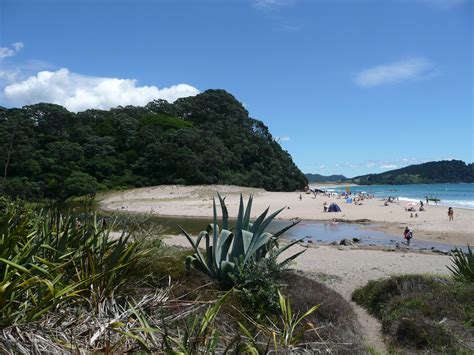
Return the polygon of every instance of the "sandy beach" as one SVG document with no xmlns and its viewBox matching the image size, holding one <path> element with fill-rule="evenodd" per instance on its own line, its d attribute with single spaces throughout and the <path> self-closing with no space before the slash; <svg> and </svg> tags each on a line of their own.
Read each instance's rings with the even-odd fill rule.
<svg viewBox="0 0 474 355">
<path fill-rule="evenodd" d="M 290 207 L 282 211 L 279 217 L 285 219 L 300 218 L 310 220 L 331 220 L 335 218 L 352 221 L 367 219 L 377 224 L 379 228 L 400 233 L 406 224 L 416 230 L 416 238 L 429 241 L 464 244 L 474 244 L 473 225 L 474 210 L 455 210 L 455 221 L 449 222 L 445 207 L 428 205 L 425 212 L 418 212 L 418 218 L 410 218 L 410 212 L 405 211 L 406 202 L 392 203 L 387 206 L 379 199 L 364 200 L 362 205 L 347 204 L 341 199 L 334 197 L 316 196 L 305 194 L 294 192 L 270 192 L 260 189 L 244 188 L 236 186 L 159 186 L 111 193 L 100 197 L 100 205 L 104 210 L 150 213 L 167 216 L 212 217 L 212 198 L 218 193 L 225 196 L 230 216 L 237 216 L 240 192 L 247 198 L 252 193 L 255 198 L 253 204 L 253 217 L 269 206 L 272 211 L 285 206 Z M 366 285 L 368 281 L 400 274 L 429 274 L 446 275 L 450 273 L 446 266 L 451 263 L 450 256 L 403 251 L 367 250 L 354 247 L 337 247 L 326 245 L 310 246 L 296 245 L 284 253 L 283 258 L 306 248 L 304 253 L 295 260 L 293 268 L 323 282 L 341 294 L 346 300 L 350 301 L 356 313 L 367 343 L 382 354 L 387 352 L 382 336 L 380 323 L 363 309 L 350 300 L 352 293 L 356 288 Z M 183 235 L 175 235 L 166 237 L 167 244 L 189 248 L 189 243 Z M 334 202 L 340 205 L 342 212 L 336 213 L 323 212 L 323 202 L 330 203 Z"/>
<path fill-rule="evenodd" d="M 194 186 L 187 186 L 167 185 L 107 193 L 99 198 L 101 208 L 110 211 L 120 211 L 150 213 L 162 216 L 212 217 L 212 200 L 217 192 L 226 197 L 226 203 L 231 217 L 237 215 L 240 192 L 247 199 L 250 194 L 254 195 L 252 214 L 256 216 L 269 206 L 271 211 L 287 206 L 278 217 L 284 219 L 299 218 L 309 220 L 330 220 L 334 218 L 352 221 L 367 219 L 377 224 L 378 228 L 397 234 L 401 234 L 405 226 L 413 227 L 417 239 L 428 241 L 453 244 L 474 244 L 474 210 L 466 209 L 455 209 L 454 221 L 448 221 L 447 210 L 444 206 L 427 205 L 424 212 L 417 212 L 418 218 L 410 217 L 411 212 L 405 212 L 406 202 L 392 203 L 385 207 L 382 200 L 376 198 L 364 200 L 362 205 L 347 204 L 344 200 L 333 197 L 318 196 L 302 193 L 300 198 L 300 192 L 269 192 L 262 189 L 220 185 Z M 323 212 L 323 202 L 331 203 L 336 202 L 343 212 L 331 213 Z"/>
</svg>

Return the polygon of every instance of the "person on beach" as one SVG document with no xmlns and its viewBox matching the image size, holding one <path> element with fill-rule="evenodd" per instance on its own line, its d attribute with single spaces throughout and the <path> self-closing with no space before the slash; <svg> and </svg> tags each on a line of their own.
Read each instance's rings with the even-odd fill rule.
<svg viewBox="0 0 474 355">
<path fill-rule="evenodd" d="M 454 211 L 452 207 L 449 207 L 448 210 L 448 215 L 449 221 L 453 221 L 454 215 Z"/>
<path fill-rule="evenodd" d="M 410 243 L 410 242 L 413 237 L 413 234 L 411 230 L 407 227 L 406 227 L 403 234 L 404 238 L 408 242 L 406 242 L 409 247 Z"/>
<path fill-rule="evenodd" d="M 323 208 L 324 212 L 327 212 L 327 204 L 326 200 L 323 204 Z"/>
</svg>

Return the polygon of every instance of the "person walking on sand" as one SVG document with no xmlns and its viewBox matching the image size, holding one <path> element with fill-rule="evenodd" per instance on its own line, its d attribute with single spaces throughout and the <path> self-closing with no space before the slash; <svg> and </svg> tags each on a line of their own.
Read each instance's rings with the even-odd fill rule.
<svg viewBox="0 0 474 355">
<path fill-rule="evenodd" d="M 447 212 L 449 220 L 449 221 L 453 221 L 454 215 L 454 211 L 452 207 L 449 207 L 448 210 L 448 214 Z"/>
</svg>

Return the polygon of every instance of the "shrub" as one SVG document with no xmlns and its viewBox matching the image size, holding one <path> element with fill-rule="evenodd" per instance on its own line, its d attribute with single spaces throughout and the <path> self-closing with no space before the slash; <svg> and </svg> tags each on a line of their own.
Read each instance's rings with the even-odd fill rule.
<svg viewBox="0 0 474 355">
<path fill-rule="evenodd" d="M 365 286 L 356 290 L 353 294 L 353 299 L 358 303 L 364 306 L 382 321 L 382 331 L 389 336 L 395 346 L 413 349 L 452 353 L 466 351 L 474 351 L 474 330 L 471 326 L 474 322 L 474 284 L 457 282 L 447 279 L 437 277 L 417 275 L 404 275 L 381 280 L 371 281 Z"/>
<path fill-rule="evenodd" d="M 265 258 L 273 251 L 276 257 L 301 240 L 296 240 L 279 249 L 277 241 L 284 233 L 300 221 L 296 221 L 274 234 L 269 233 L 265 230 L 272 221 L 284 208 L 273 213 L 267 217 L 269 207 L 251 224 L 250 219 L 253 197 L 251 196 L 245 209 L 241 194 L 238 215 L 235 228 L 231 231 L 228 224 L 228 212 L 223 198 L 219 195 L 222 212 L 222 231 L 219 232 L 219 227 L 217 223 L 217 215 L 215 199 L 213 203 L 213 223 L 209 225 L 206 231 L 200 232 L 195 241 L 180 227 L 193 248 L 195 253 L 187 259 L 187 266 L 196 268 L 216 281 L 224 288 L 228 289 L 234 285 L 233 274 L 234 276 L 239 265 L 245 268 L 246 264 L 257 262 Z M 301 251 L 281 262 L 279 267 L 282 267 L 305 251 Z M 203 238 L 205 242 L 205 256 L 201 252 L 199 246 Z"/>
<path fill-rule="evenodd" d="M 244 264 L 238 264 L 232 278 L 236 286 L 237 294 L 244 308 L 254 315 L 257 318 L 261 318 L 265 315 L 275 313 L 278 309 L 279 305 L 278 298 L 278 283 L 275 279 L 282 270 L 281 266 L 277 261 L 273 252 L 268 257 L 260 260 Z"/>
<path fill-rule="evenodd" d="M 83 224 L 71 217 L 64 217 L 55 213 L 24 213 L 23 207 L 15 203 L 7 208 L 0 221 L 0 324 L 6 325 L 32 321 L 38 319 L 44 314 L 60 304 L 68 302 L 86 303 L 94 308 L 105 298 L 111 296 L 125 284 L 139 257 L 145 255 L 146 251 L 140 249 L 139 243 L 129 241 L 129 236 L 124 234 L 117 238 L 109 237 L 110 228 L 102 228 L 95 218 L 89 219 Z"/>
<path fill-rule="evenodd" d="M 454 277 L 462 281 L 469 282 L 474 282 L 474 255 L 469 245 L 468 246 L 468 253 L 466 254 L 460 249 L 456 248 L 453 252 L 451 259 L 453 265 L 447 268 L 453 273 Z"/>
</svg>

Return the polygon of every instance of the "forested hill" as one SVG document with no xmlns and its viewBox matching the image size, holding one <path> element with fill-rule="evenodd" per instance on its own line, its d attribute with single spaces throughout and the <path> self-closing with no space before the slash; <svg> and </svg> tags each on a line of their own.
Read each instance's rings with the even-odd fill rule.
<svg viewBox="0 0 474 355">
<path fill-rule="evenodd" d="M 171 104 L 163 100 L 152 101 L 144 107 L 127 106 L 107 110 L 89 110 L 75 114 L 60 106 L 52 104 L 39 104 L 12 109 L 0 108 L 0 188 L 3 193 L 30 198 L 49 198 L 64 199 L 70 196 L 87 194 L 99 190 L 167 184 L 231 184 L 264 188 L 275 191 L 290 191 L 304 188 L 307 183 L 305 176 L 297 167 L 288 153 L 276 142 L 263 122 L 250 118 L 247 111 L 233 96 L 222 90 L 209 90 L 199 95 L 180 99 Z"/>
<path fill-rule="evenodd" d="M 378 174 L 370 174 L 356 177 L 352 179 L 353 182 L 361 185 L 374 184 L 406 184 L 429 183 L 474 183 L 474 163 L 467 164 L 462 161 L 456 160 L 445 161 L 428 162 L 422 164 L 412 165 L 399 169 L 393 170 Z"/>
<path fill-rule="evenodd" d="M 305 175 L 308 180 L 309 183 L 328 182 L 342 182 L 347 180 L 347 178 L 343 175 L 332 175 L 326 176 L 318 174 L 307 173 Z"/>
</svg>

